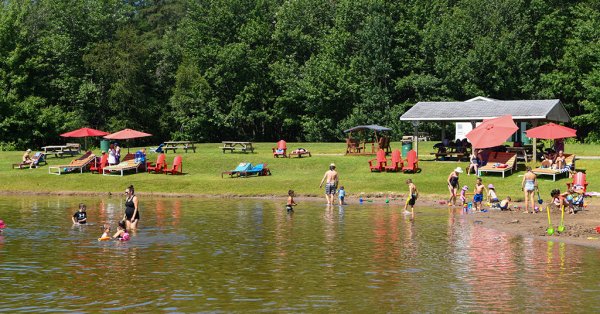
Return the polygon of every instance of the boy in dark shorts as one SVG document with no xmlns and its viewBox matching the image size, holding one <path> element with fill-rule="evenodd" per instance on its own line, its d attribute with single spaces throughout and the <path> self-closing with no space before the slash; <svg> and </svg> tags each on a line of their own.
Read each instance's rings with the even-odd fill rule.
<svg viewBox="0 0 600 314">
<path fill-rule="evenodd" d="M 288 197 L 286 207 L 286 209 L 288 213 L 293 213 L 294 211 L 292 207 L 298 205 L 294 202 L 293 195 L 294 197 L 294 192 L 293 190 L 289 190 L 288 193 Z"/>
<path fill-rule="evenodd" d="M 412 181 L 412 179 L 407 179 L 406 182 L 409 188 L 409 192 L 408 195 L 407 200 L 404 207 L 404 214 L 410 214 L 414 215 L 414 206 L 416 201 L 418 197 L 418 191 L 416 186 Z M 408 206 L 411 206 L 411 212 L 408 212 L 407 209 Z"/>
<path fill-rule="evenodd" d="M 79 206 L 79 210 L 73 215 L 72 220 L 74 224 L 86 224 L 87 220 L 86 207 L 87 206 L 82 203 L 80 203 Z"/>
</svg>

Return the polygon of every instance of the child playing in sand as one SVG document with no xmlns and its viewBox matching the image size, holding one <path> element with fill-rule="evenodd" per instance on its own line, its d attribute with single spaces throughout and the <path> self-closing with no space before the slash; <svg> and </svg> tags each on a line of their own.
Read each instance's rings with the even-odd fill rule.
<svg viewBox="0 0 600 314">
<path fill-rule="evenodd" d="M 79 209 L 72 217 L 72 222 L 75 224 L 86 224 L 87 220 L 86 207 L 86 205 L 82 203 L 79 204 Z"/>
<path fill-rule="evenodd" d="M 404 209 L 404 213 L 407 214 L 411 213 L 410 214 L 414 215 L 414 206 L 416 201 L 418 197 L 418 191 L 416 186 L 413 182 L 412 179 L 408 179 L 407 178 L 406 183 L 408 185 L 409 191 L 407 201 L 405 204 Z M 411 206 L 411 212 L 408 212 L 407 209 L 408 206 Z"/>
<path fill-rule="evenodd" d="M 510 196 L 507 196 L 505 199 L 500 202 L 500 210 L 504 211 L 506 210 L 510 210 L 510 206 L 511 198 Z"/>
<path fill-rule="evenodd" d="M 293 207 L 297 205 L 294 201 L 293 196 L 294 198 L 294 192 L 293 190 L 289 190 L 288 193 L 288 197 L 286 207 L 286 209 L 288 213 L 292 213 L 294 212 Z"/>
<path fill-rule="evenodd" d="M 485 187 L 482 182 L 482 178 L 477 178 L 477 179 L 474 192 L 475 194 L 473 200 L 475 205 L 475 209 L 478 213 L 482 210 L 482 206 L 483 196 L 486 188 Z"/>
<path fill-rule="evenodd" d="M 488 202 L 492 204 L 490 205 L 493 207 L 498 207 L 499 200 L 496 193 L 495 188 L 493 184 L 489 184 L 488 187 L 488 192 L 487 194 L 488 198 Z"/>
<path fill-rule="evenodd" d="M 345 193 L 344 186 L 341 186 L 338 191 L 339 205 L 345 205 L 344 198 L 345 200 Z"/>
<path fill-rule="evenodd" d="M 126 228 L 126 223 L 124 220 L 120 220 L 118 224 L 117 232 L 113 235 L 113 239 L 116 239 L 122 241 L 128 241 L 130 238 L 130 236 Z"/>
</svg>

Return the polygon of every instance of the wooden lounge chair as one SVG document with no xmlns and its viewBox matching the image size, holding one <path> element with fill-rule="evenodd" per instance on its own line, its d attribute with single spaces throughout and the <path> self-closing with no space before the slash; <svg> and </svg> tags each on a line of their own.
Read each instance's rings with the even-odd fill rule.
<svg viewBox="0 0 600 314">
<path fill-rule="evenodd" d="M 36 168 L 42 163 L 47 164 L 46 160 L 45 159 L 45 154 L 42 152 L 36 152 L 31 158 L 31 162 L 27 163 L 23 162 L 15 164 L 11 164 L 13 169 L 17 168 L 19 169 L 28 168 Z"/>
<path fill-rule="evenodd" d="M 571 189 L 572 187 L 579 186 L 583 187 L 584 194 L 587 190 L 588 183 L 586 180 L 586 174 L 582 172 L 577 172 L 573 177 L 573 178 L 572 182 L 568 183 L 566 183 L 568 189 Z"/>
<path fill-rule="evenodd" d="M 369 163 L 370 171 L 373 172 L 383 172 L 385 169 L 387 165 L 386 152 L 382 149 L 381 149 L 377 151 L 376 158 L 368 161 Z"/>
<path fill-rule="evenodd" d="M 90 171 L 91 173 L 98 172 L 98 174 L 101 174 L 104 167 L 108 166 L 108 154 L 104 153 L 101 157 L 99 163 L 98 161 L 94 164 L 90 166 Z"/>
<path fill-rule="evenodd" d="M 82 156 L 77 159 L 73 160 L 70 164 L 64 165 L 50 166 L 48 169 L 49 174 L 61 175 L 62 173 L 69 172 L 76 170 L 80 170 L 80 173 L 82 173 L 96 157 L 90 150 Z M 55 172 L 52 170 L 56 170 Z"/>
<path fill-rule="evenodd" d="M 272 148 L 273 153 L 273 157 L 288 157 L 287 154 L 287 146 L 286 141 L 282 140 L 281 140 L 277 142 L 277 147 Z"/>
<path fill-rule="evenodd" d="M 401 157 L 401 153 L 400 150 L 396 149 L 391 154 L 391 158 L 389 163 L 390 164 L 385 167 L 385 171 L 388 172 L 396 172 L 400 171 L 403 167 L 404 166 L 403 161 Z"/>
<path fill-rule="evenodd" d="M 310 151 L 307 150 L 303 148 L 299 148 L 294 150 L 288 154 L 290 158 L 291 157 L 296 156 L 296 157 L 301 158 L 305 155 L 307 155 L 310 157 L 312 156 L 310 152 Z"/>
<path fill-rule="evenodd" d="M 122 177 L 125 171 L 133 170 L 137 173 L 142 163 L 135 160 L 135 155 L 128 153 L 119 164 L 103 168 L 103 175 L 109 175 L 114 172 L 119 173 Z"/>
<path fill-rule="evenodd" d="M 162 169 L 167 169 L 168 166 L 166 162 L 166 157 L 164 153 L 160 153 L 157 158 L 156 164 L 153 165 L 152 162 L 147 162 L 147 166 L 146 169 L 148 173 L 152 172 L 156 173 L 160 173 L 164 170 Z"/>
<path fill-rule="evenodd" d="M 403 173 L 404 172 L 409 172 L 416 173 L 421 170 L 418 166 L 418 158 L 417 154 L 415 150 L 410 150 L 407 154 L 405 162 L 405 164 L 402 168 Z"/>
<path fill-rule="evenodd" d="M 491 152 L 488 156 L 487 163 L 483 166 L 478 168 L 478 176 L 481 176 L 481 172 L 490 172 L 501 173 L 503 178 L 505 177 L 505 173 L 512 172 L 515 167 L 516 161 L 516 153 L 498 152 Z"/>
<path fill-rule="evenodd" d="M 532 170 L 532 172 L 536 174 L 537 175 L 549 175 L 553 177 L 553 181 L 555 181 L 557 175 L 564 174 L 568 177 L 570 170 L 574 168 L 574 164 L 575 156 L 574 154 L 564 154 L 565 158 L 564 167 L 561 169 L 543 168 L 539 167 Z"/>
<path fill-rule="evenodd" d="M 170 169 L 169 170 L 166 166 L 163 170 L 164 173 L 166 174 L 170 173 L 171 174 L 183 174 L 182 169 L 182 157 L 180 156 L 176 156 L 174 159 L 172 168 Z"/>
</svg>

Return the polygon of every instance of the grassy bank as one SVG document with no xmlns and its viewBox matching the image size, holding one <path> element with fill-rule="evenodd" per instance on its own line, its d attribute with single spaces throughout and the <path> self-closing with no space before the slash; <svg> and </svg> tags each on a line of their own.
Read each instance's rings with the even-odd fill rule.
<svg viewBox="0 0 600 314">
<path fill-rule="evenodd" d="M 320 196 L 322 192 L 318 185 L 329 164 L 335 162 L 340 173 L 341 184 L 345 186 L 348 194 L 356 196 L 362 193 L 373 195 L 390 193 L 404 194 L 406 190 L 405 180 L 412 177 L 421 193 L 440 196 L 448 194 L 445 181 L 451 170 L 458 166 L 467 167 L 467 162 L 434 162 L 428 153 L 432 151 L 433 142 L 420 143 L 420 166 L 423 172 L 416 174 L 390 173 L 370 173 L 368 165 L 369 156 L 344 156 L 345 143 L 288 143 L 289 148 L 303 147 L 313 152 L 313 157 L 305 158 L 273 158 L 271 149 L 275 143 L 255 143 L 255 154 L 222 153 L 217 143 L 198 145 L 197 153 L 182 153 L 185 176 L 158 175 L 142 173 L 119 176 L 105 176 L 88 173 L 71 173 L 59 176 L 47 174 L 49 165 L 68 164 L 71 158 L 56 158 L 52 156 L 48 158 L 48 164 L 37 169 L 12 170 L 10 165 L 20 160 L 22 152 L 0 152 L 0 191 L 32 191 L 47 192 L 70 191 L 101 192 L 120 192 L 130 184 L 134 184 L 138 192 L 155 193 L 182 193 L 220 195 L 285 195 L 288 189 L 295 189 L 299 195 Z M 519 171 L 502 179 L 500 175 L 493 174 L 482 176 L 485 184 L 493 183 L 501 197 L 509 195 L 517 199 L 522 199 L 522 193 L 520 189 L 524 165 L 520 163 Z M 266 177 L 236 178 L 221 178 L 220 172 L 233 169 L 241 161 L 268 163 L 273 175 Z M 586 169 L 591 182 L 589 190 L 594 190 L 595 186 L 593 180 L 600 172 L 600 160 L 577 160 L 577 167 Z M 544 198 L 548 198 L 549 191 L 553 188 L 564 189 L 569 179 L 563 177 L 555 182 L 549 177 L 541 177 L 540 186 Z M 600 155 L 600 146 L 577 144 L 568 144 L 567 151 L 596 153 Z M 460 181 L 461 185 L 474 186 L 476 176 L 463 174 Z M 175 154 L 168 153 L 167 160 L 170 165 Z M 157 154 L 148 154 L 149 161 L 155 161 Z M 400 143 L 392 143 L 392 147 L 401 147 Z"/>
</svg>

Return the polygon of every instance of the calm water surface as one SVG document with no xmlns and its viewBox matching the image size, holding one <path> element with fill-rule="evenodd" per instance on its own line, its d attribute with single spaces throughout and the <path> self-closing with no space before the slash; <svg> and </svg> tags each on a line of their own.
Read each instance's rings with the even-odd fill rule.
<svg viewBox="0 0 600 314">
<path fill-rule="evenodd" d="M 299 205 L 294 216 L 287 215 L 281 203 L 268 200 L 177 199 L 140 199 L 141 227 L 128 243 L 98 242 L 101 223 L 110 222 L 114 229 L 124 210 L 122 197 L 93 198 L 65 197 L 26 198 L 2 197 L 0 201 L 0 216 L 9 226 L 0 237 L 0 311 L 56 312 L 61 311 L 99 312 L 112 310 L 182 312 L 216 311 L 383 312 L 466 312 L 481 311 L 600 312 L 600 250 L 510 236 L 465 221 L 461 215 L 452 215 L 441 209 L 419 209 L 414 221 L 401 214 L 397 204 L 370 204 L 327 208 L 323 204 L 305 202 Z M 89 226 L 72 226 L 70 218 L 81 200 L 88 205 Z"/>
</svg>

